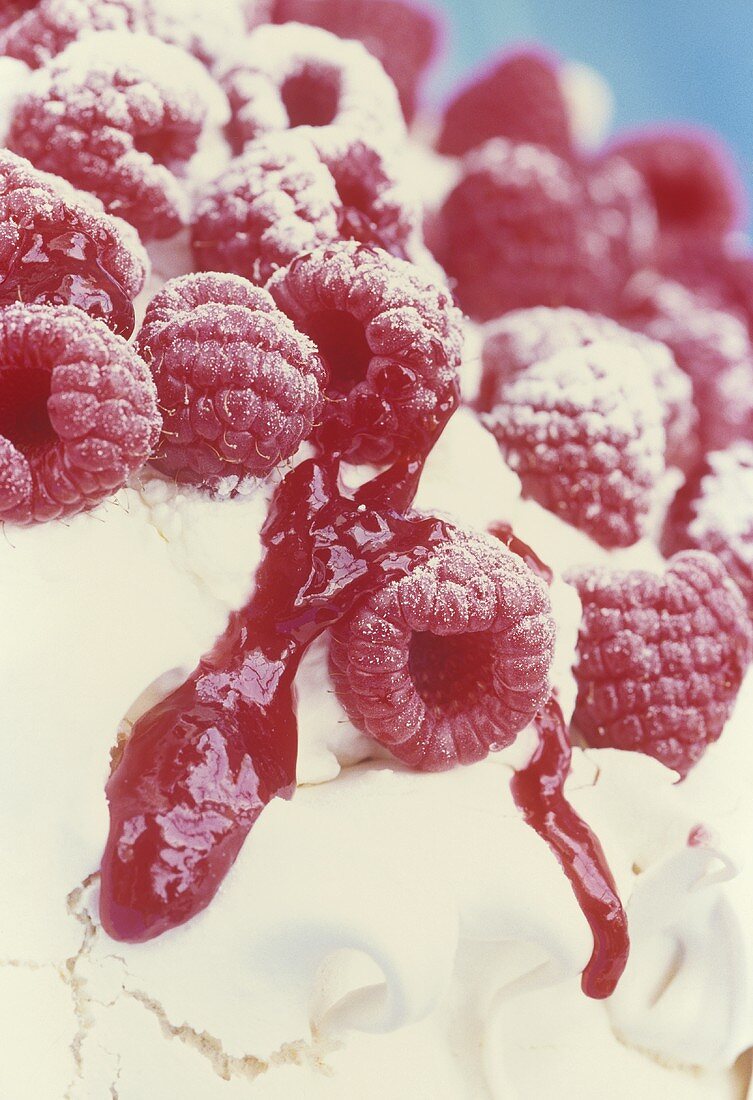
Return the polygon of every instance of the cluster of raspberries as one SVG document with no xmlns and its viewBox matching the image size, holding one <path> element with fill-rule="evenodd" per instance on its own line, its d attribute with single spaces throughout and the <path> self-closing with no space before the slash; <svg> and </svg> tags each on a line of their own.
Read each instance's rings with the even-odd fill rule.
<svg viewBox="0 0 753 1100">
<path fill-rule="evenodd" d="M 0 18 L 0 53 L 26 63 L 31 73 L 13 105 L 0 179 L 0 519 L 28 525 L 96 507 L 149 461 L 162 475 L 218 496 L 240 495 L 307 446 L 347 462 L 401 468 L 425 457 L 458 403 L 464 312 L 481 326 L 481 380 L 472 404 L 528 496 L 610 552 L 650 536 L 668 466 L 681 471 L 686 483 L 667 513 L 660 546 L 671 557 L 664 576 L 606 570 L 573 575 L 584 608 L 578 652 L 575 727 L 588 743 L 647 751 L 684 775 L 723 729 L 753 649 L 753 256 L 738 243 L 744 193 L 731 158 L 716 140 L 692 128 L 660 128 L 627 135 L 596 151 L 583 145 L 568 67 L 542 50 L 506 54 L 452 97 L 439 120 L 434 153 L 453 164 L 453 183 L 431 211 L 420 210 L 401 166 L 406 128 L 416 112 L 421 76 L 437 51 L 435 17 L 410 0 L 249 0 L 220 6 L 210 21 L 199 2 L 177 17 L 169 0 L 15 0 Z M 508 744 L 548 698 L 554 627 L 546 582 L 516 541 L 449 530 L 435 557 L 368 598 L 332 631 L 331 676 L 350 718 L 410 766 L 434 769 L 475 760 Z M 182 234 L 194 268 L 153 292 L 140 325 L 136 301 L 148 282 L 148 260 L 142 244 Z M 224 149 L 208 177 L 206 150 Z"/>
<path fill-rule="evenodd" d="M 171 281 L 150 302 L 130 355 L 151 408 L 151 429 L 131 451 L 112 422 L 108 439 L 121 450 L 101 460 L 91 484 L 59 473 L 71 464 L 70 438 L 94 444 L 101 426 L 67 402 L 70 424 L 50 408 L 58 363 L 32 349 L 45 326 L 29 322 L 24 341 L 37 382 L 21 383 L 17 359 L 0 367 L 6 463 L 2 518 L 25 524 L 90 508 L 118 487 L 147 460 L 169 477 L 220 495 L 234 495 L 292 458 L 304 440 L 350 461 L 388 463 L 425 451 L 457 404 L 461 335 L 459 311 L 427 257 L 418 207 L 398 174 L 397 150 L 414 107 L 419 77 L 436 50 L 434 19 L 400 1 L 233 5 L 237 26 L 220 6 L 218 34 L 211 33 L 200 5 L 177 18 L 167 0 L 42 0 L 13 8 L 0 31 L 0 51 L 34 70 L 12 109 L 6 149 L 0 157 L 0 335 L 20 322 L 7 308 L 22 301 L 79 325 L 102 321 L 119 337 L 132 337 L 137 317 L 135 301 L 147 283 L 148 261 L 141 243 L 189 229 L 197 273 Z M 192 174 L 191 163 L 222 126 L 238 155 L 214 180 Z M 360 39 L 386 60 L 401 93 Z"/>
</svg>

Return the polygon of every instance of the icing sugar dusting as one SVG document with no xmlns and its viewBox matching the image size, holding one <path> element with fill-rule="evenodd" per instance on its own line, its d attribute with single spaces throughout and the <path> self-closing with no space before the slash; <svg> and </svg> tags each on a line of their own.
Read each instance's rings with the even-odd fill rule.
<svg viewBox="0 0 753 1100">
<path fill-rule="evenodd" d="M 282 129 L 310 126 L 313 138 L 320 149 L 337 150 L 353 133 L 368 139 L 376 135 L 396 147 L 405 136 L 405 126 L 396 90 L 381 65 L 359 42 L 342 40 L 320 28 L 291 23 L 282 25 L 262 25 L 241 43 L 232 57 L 222 67 L 222 82 L 228 94 L 233 112 L 234 139 L 238 148 L 261 134 Z"/>
</svg>

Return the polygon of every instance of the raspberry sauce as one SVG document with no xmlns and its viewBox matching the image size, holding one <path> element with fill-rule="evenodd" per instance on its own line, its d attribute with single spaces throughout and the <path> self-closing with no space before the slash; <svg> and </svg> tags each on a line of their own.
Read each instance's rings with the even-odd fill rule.
<svg viewBox="0 0 753 1100">
<path fill-rule="evenodd" d="M 591 998 L 603 999 L 613 992 L 627 962 L 629 947 L 627 919 L 600 843 L 589 827 L 577 814 L 564 797 L 564 784 L 570 770 L 572 750 L 566 724 L 557 700 L 551 697 L 549 702 L 542 708 L 535 722 L 540 738 L 538 747 L 527 766 L 516 773 L 511 782 L 513 796 L 526 821 L 549 845 L 566 875 L 593 934 L 594 948 L 581 980 L 583 992 Z"/>
<path fill-rule="evenodd" d="M 437 519 L 407 518 L 400 513 L 408 506 L 421 462 L 407 463 L 393 476 L 372 485 L 353 499 L 346 499 L 337 488 L 337 464 L 307 461 L 290 473 L 276 493 L 262 536 L 266 551 L 249 604 L 233 616 L 225 633 L 185 683 L 137 722 L 107 789 L 112 824 L 102 863 L 100 914 L 104 928 L 113 938 L 133 942 L 145 941 L 189 919 L 208 905 L 234 861 L 252 825 L 273 797 L 291 798 L 295 787 L 297 736 L 293 682 L 302 655 L 314 639 L 370 591 L 404 574 L 422 550 L 429 556 L 435 543 L 446 539 L 447 525 Z M 381 511 L 365 502 L 381 498 Z"/>
<path fill-rule="evenodd" d="M 101 263 L 100 250 L 92 237 L 80 230 L 68 230 L 49 225 L 42 228 L 20 230 L 17 243 L 0 277 L 0 307 L 21 301 L 28 304 L 67 305 L 76 306 L 93 318 L 101 320 L 115 332 L 127 338 L 131 336 L 135 323 L 134 306 L 125 291 Z"/>
<path fill-rule="evenodd" d="M 492 524 L 489 528 L 489 533 L 499 540 L 513 553 L 520 557 L 528 566 L 534 572 L 548 585 L 552 584 L 554 575 L 550 567 L 546 565 L 531 547 L 515 535 L 511 526 L 505 522 L 499 521 Z"/>
</svg>

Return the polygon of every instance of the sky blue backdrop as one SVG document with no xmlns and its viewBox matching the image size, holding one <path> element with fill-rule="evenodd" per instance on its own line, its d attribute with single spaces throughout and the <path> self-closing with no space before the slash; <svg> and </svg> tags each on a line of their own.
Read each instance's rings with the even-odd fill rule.
<svg viewBox="0 0 753 1100">
<path fill-rule="evenodd" d="M 753 190 L 753 0 L 433 0 L 445 13 L 450 25 L 449 55 L 435 77 L 434 92 L 441 95 L 457 78 L 494 52 L 495 47 L 537 38 L 567 57 L 593 65 L 607 77 L 615 93 L 617 126 L 655 119 L 680 118 L 704 123 L 721 132 L 734 149 L 750 194 Z"/>
</svg>

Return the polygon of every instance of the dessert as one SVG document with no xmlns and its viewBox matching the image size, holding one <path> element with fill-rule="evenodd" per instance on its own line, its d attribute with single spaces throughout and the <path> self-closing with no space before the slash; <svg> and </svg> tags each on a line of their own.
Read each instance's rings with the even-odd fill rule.
<svg viewBox="0 0 753 1100">
<path fill-rule="evenodd" d="M 725 154 L 685 131 L 671 131 L 665 160 L 651 131 L 597 148 L 581 92 L 599 83 L 569 66 L 542 51 L 516 50 L 467 83 L 434 126 L 404 131 L 437 36 L 430 14 L 401 0 L 225 4 L 214 36 L 186 5 L 144 0 L 98 5 L 41 0 L 13 13 L 0 31 L 0 75 L 14 73 L 14 91 L 0 95 L 10 150 L 0 153 L 0 660 L 8 687 L 0 696 L 0 726 L 10 734 L 2 797 L 8 861 L 0 907 L 0 993 L 11 1035 L 0 1069 L 0 1096 L 46 1100 L 373 1097 L 473 1100 L 487 1096 L 745 1098 L 750 1086 L 753 1020 L 751 664 L 749 252 L 729 235 L 740 226 L 739 186 Z"/>
</svg>

